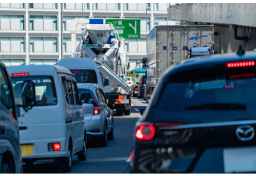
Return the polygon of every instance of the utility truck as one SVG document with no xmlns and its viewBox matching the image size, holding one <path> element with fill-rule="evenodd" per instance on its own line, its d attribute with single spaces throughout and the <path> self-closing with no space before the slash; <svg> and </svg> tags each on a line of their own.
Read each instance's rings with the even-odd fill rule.
<svg viewBox="0 0 256 176">
<path fill-rule="evenodd" d="M 160 26 L 155 26 L 147 36 L 147 58 L 146 62 L 147 68 L 147 74 L 146 89 L 145 94 L 147 100 L 151 95 L 162 74 L 170 67 L 180 62 L 195 56 L 197 57 L 200 56 L 213 54 L 214 36 L 214 25 L 162 25 Z"/>
<path fill-rule="evenodd" d="M 112 109 L 116 110 L 118 115 L 124 114 L 129 116 L 131 107 L 131 90 L 129 86 L 120 78 L 122 77 L 126 77 L 127 73 L 127 68 L 129 60 L 125 51 L 125 40 L 122 38 L 117 38 L 118 33 L 114 35 L 114 28 L 112 24 L 87 24 L 86 27 L 82 26 L 82 32 L 81 39 L 73 54 L 73 58 L 81 57 L 85 59 L 85 60 L 89 58 L 94 61 L 100 74 L 101 78 L 98 82 L 101 81 L 102 88 L 104 91 L 108 106 Z M 81 62 L 80 69 L 85 69 L 89 66 Z M 77 40 L 75 35 L 71 35 L 73 41 Z"/>
</svg>

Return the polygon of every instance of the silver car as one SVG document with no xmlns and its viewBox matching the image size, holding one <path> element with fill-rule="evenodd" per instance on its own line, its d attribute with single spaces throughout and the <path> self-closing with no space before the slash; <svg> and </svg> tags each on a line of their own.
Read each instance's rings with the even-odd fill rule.
<svg viewBox="0 0 256 176">
<path fill-rule="evenodd" d="M 83 103 L 84 119 L 85 124 L 84 125 L 84 129 L 86 130 L 88 138 L 98 138 L 100 141 L 100 145 L 105 147 L 106 145 L 107 147 L 107 141 L 109 140 L 113 140 L 114 136 L 113 115 L 113 114 L 112 110 L 108 107 L 103 90 L 96 84 L 80 84 L 82 85 L 78 85 L 78 90 L 81 101 Z"/>
</svg>

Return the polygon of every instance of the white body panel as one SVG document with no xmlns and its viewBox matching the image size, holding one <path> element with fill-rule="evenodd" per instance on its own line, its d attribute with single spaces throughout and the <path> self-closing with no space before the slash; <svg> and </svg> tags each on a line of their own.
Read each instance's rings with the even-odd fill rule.
<svg viewBox="0 0 256 176">
<path fill-rule="evenodd" d="M 25 159 L 40 159 L 47 158 L 66 157 L 67 155 L 69 140 L 72 139 L 72 146 L 73 154 L 83 149 L 84 133 L 83 127 L 84 123 L 83 116 L 82 105 L 71 105 L 66 102 L 65 94 L 61 78 L 61 76 L 69 77 L 74 79 L 72 73 L 67 69 L 59 66 L 43 65 L 29 65 L 27 66 L 13 66 L 7 67 L 11 77 L 12 73 L 29 73 L 28 77 L 32 78 L 34 76 L 38 77 L 41 76 L 48 76 L 52 77 L 52 81 L 54 82 L 54 86 L 56 91 L 57 100 L 57 104 L 49 105 L 34 106 L 31 110 L 26 111 L 22 108 L 20 108 L 21 114 L 19 118 L 19 125 L 27 128 L 24 130 L 20 130 L 20 144 L 33 144 L 33 155 L 23 155 L 22 158 Z M 61 143 L 61 151 L 48 151 L 48 143 Z M 15 77 L 12 77 L 12 81 L 15 81 Z M 18 78 L 23 80 L 22 76 Z"/>
</svg>

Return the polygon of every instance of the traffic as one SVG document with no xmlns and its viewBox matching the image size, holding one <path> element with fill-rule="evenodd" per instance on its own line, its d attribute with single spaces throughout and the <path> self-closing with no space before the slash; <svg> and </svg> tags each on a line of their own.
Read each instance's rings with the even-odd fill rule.
<svg viewBox="0 0 256 176">
<path fill-rule="evenodd" d="M 52 160 L 48 164 L 54 167 L 49 172 L 58 172 L 73 173 L 76 166 L 76 172 L 84 172 L 84 168 L 92 169 L 94 165 L 108 172 L 138 173 L 256 173 L 255 165 L 256 151 L 255 133 L 256 123 L 255 117 L 256 99 L 255 63 L 256 59 L 256 52 L 245 52 L 240 45 L 236 53 L 228 54 L 214 54 L 213 45 L 214 31 L 214 25 L 177 25 L 157 26 L 147 35 L 148 57 L 142 59 L 142 67 L 129 71 L 128 59 L 125 50 L 125 40 L 114 35 L 115 31 L 112 24 L 87 24 L 82 31 L 82 37 L 73 57 L 61 59 L 56 65 L 34 65 L 6 66 L 0 62 L 0 84 L 1 88 L 0 101 L 1 112 L 0 127 L 0 157 L 1 173 L 17 173 L 42 172 L 33 169 L 39 166 L 41 161 Z M 114 170 L 115 164 L 108 165 L 104 162 L 121 162 L 119 170 Z M 179 51 L 176 46 L 184 46 Z"/>
</svg>

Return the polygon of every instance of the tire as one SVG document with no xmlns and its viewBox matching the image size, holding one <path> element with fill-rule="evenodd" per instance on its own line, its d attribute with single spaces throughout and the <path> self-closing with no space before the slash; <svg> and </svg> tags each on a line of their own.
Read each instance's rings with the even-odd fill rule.
<svg viewBox="0 0 256 176">
<path fill-rule="evenodd" d="M 104 133 L 104 134 L 100 141 L 100 146 L 105 147 L 107 146 L 107 142 L 108 138 L 107 133 L 107 128 L 105 124 Z"/>
<path fill-rule="evenodd" d="M 12 173 L 10 168 L 8 164 L 4 163 L 2 163 L 1 169 L 1 173 Z"/>
<path fill-rule="evenodd" d="M 130 115 L 130 110 L 124 110 L 124 114 L 126 115 Z"/>
<path fill-rule="evenodd" d="M 107 135 L 108 140 L 113 140 L 114 138 L 114 130 L 113 117 L 112 118 L 112 124 L 111 131 L 108 135 L 108 137 Z"/>
<path fill-rule="evenodd" d="M 71 143 L 69 143 L 68 152 L 68 156 L 66 157 L 61 159 L 61 163 L 62 171 L 65 172 L 70 172 L 72 167 L 72 156 Z"/>
<path fill-rule="evenodd" d="M 79 153 L 78 151 L 77 157 L 78 155 L 78 160 L 81 161 L 85 161 L 87 156 L 87 137 L 86 132 L 84 136 L 83 148 Z"/>
<path fill-rule="evenodd" d="M 122 114 L 123 116 L 123 110 L 117 110 L 117 115 L 121 116 Z"/>
</svg>

